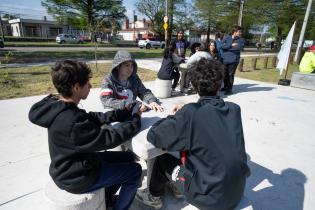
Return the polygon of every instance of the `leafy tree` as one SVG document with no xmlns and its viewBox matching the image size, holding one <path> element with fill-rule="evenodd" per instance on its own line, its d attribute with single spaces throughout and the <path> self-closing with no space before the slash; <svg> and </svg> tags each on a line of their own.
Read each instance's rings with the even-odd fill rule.
<svg viewBox="0 0 315 210">
<path fill-rule="evenodd" d="M 135 5 L 138 11 L 142 14 L 146 16 L 151 22 L 153 31 L 159 35 L 159 36 L 163 36 L 164 34 L 164 30 L 162 27 L 163 21 L 163 17 L 165 14 L 165 9 L 164 0 L 138 0 Z"/>
<path fill-rule="evenodd" d="M 48 13 L 54 16 L 59 22 L 63 23 L 67 23 L 76 27 L 84 28 L 90 31 L 92 35 L 92 39 L 94 39 L 94 34 L 96 30 L 102 27 L 106 27 L 109 28 L 113 26 L 117 26 L 120 20 L 126 16 L 124 14 L 126 11 L 125 7 L 122 4 L 122 0 L 43 0 L 42 5 L 47 8 Z"/>
</svg>

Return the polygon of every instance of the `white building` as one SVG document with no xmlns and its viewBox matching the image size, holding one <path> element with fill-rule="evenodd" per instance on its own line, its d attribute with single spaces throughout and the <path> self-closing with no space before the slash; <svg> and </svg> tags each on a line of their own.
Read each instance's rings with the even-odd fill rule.
<svg viewBox="0 0 315 210">
<path fill-rule="evenodd" d="M 135 41 L 135 40 L 143 38 L 143 37 L 154 36 L 155 34 L 152 29 L 152 25 L 151 22 L 146 20 L 147 19 L 137 20 L 134 25 L 134 23 L 129 23 L 129 19 L 126 19 L 121 30 L 117 32 L 117 35 L 121 37 L 121 39 L 131 41 Z"/>
<path fill-rule="evenodd" d="M 19 37 L 34 37 L 51 38 L 55 37 L 59 34 L 66 30 L 67 26 L 64 26 L 55 21 L 45 20 L 47 19 L 41 20 L 39 20 L 27 19 L 18 18 L 16 19 L 9 20 L 9 24 L 11 25 L 12 36 Z"/>
</svg>

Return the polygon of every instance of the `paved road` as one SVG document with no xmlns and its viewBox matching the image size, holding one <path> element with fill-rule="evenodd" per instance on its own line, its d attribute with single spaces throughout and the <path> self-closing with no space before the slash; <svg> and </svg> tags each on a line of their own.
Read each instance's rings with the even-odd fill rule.
<svg viewBox="0 0 315 210">
<path fill-rule="evenodd" d="M 10 51 L 27 52 L 44 51 L 49 51 L 53 52 L 58 51 L 94 51 L 94 47 L 7 47 L 0 49 L 1 52 L 1 50 Z M 116 51 L 122 49 L 122 48 L 128 50 L 140 50 L 139 48 L 135 47 L 98 47 L 98 51 Z"/>
<path fill-rule="evenodd" d="M 78 47 L 72 46 L 74 47 L 7 47 L 0 49 L 0 51 L 11 51 L 26 52 L 45 51 L 94 51 L 94 47 Z M 101 51 L 116 51 L 121 49 L 130 50 L 135 50 L 144 51 L 147 49 L 140 49 L 137 47 L 99 47 L 98 50 Z M 246 54 L 255 53 L 259 53 L 257 49 L 255 48 L 245 48 L 243 53 Z M 260 51 L 263 53 L 272 53 L 272 51 L 268 48 L 264 48 Z M 149 49 L 153 51 L 156 49 Z"/>
</svg>

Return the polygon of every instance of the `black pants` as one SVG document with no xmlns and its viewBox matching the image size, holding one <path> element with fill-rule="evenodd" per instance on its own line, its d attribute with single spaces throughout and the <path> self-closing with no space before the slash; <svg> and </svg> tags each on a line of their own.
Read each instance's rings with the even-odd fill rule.
<svg viewBox="0 0 315 210">
<path fill-rule="evenodd" d="M 150 182 L 149 185 L 149 189 L 150 193 L 154 196 L 161 196 L 164 194 L 166 183 L 170 181 L 173 170 L 177 165 L 181 165 L 181 161 L 173 156 L 169 154 L 164 154 L 162 155 L 157 157 L 153 166 L 153 169 Z"/>
<path fill-rule="evenodd" d="M 180 76 L 180 74 L 178 68 L 174 68 L 174 70 L 171 75 L 171 78 L 174 79 L 172 86 L 172 89 L 175 89 L 178 83 Z"/>
<path fill-rule="evenodd" d="M 238 64 L 239 63 L 233 63 L 231 64 L 225 64 L 225 68 L 224 83 L 224 89 L 227 91 L 231 91 L 233 87 L 234 81 L 235 72 L 237 68 Z"/>
</svg>

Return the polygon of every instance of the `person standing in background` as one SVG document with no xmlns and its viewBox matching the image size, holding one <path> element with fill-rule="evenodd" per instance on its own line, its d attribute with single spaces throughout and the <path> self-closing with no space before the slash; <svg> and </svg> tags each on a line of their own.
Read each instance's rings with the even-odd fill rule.
<svg viewBox="0 0 315 210">
<path fill-rule="evenodd" d="M 232 30 L 232 31 L 231 35 L 226 36 L 222 41 L 222 45 L 223 55 L 222 53 L 223 64 L 225 65 L 225 69 L 224 86 L 221 90 L 225 91 L 225 95 L 229 95 L 233 93 L 232 91 L 234 80 L 235 71 L 236 71 L 238 64 L 240 60 L 240 53 L 244 46 L 244 40 L 245 39 L 241 38 L 242 32 L 242 28 L 239 26 L 234 26 Z"/>
<path fill-rule="evenodd" d="M 224 34 L 220 32 L 217 32 L 215 36 L 215 42 L 217 51 L 218 59 L 218 60 L 222 62 L 222 52 L 223 54 L 222 45 L 222 41 Z"/>
<path fill-rule="evenodd" d="M 185 59 L 185 57 L 186 49 L 188 45 L 186 41 L 183 36 L 183 31 L 178 31 L 177 36 L 177 38 L 171 42 L 175 43 L 176 47 L 175 53 L 179 56 Z"/>
</svg>

